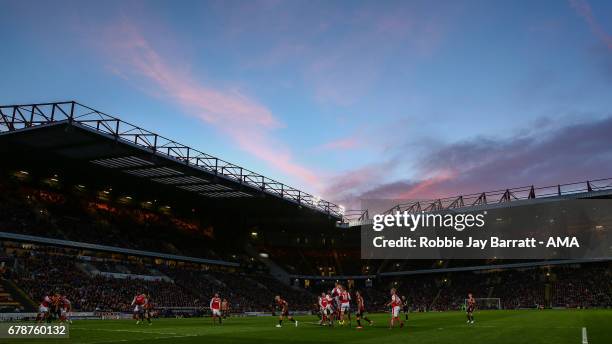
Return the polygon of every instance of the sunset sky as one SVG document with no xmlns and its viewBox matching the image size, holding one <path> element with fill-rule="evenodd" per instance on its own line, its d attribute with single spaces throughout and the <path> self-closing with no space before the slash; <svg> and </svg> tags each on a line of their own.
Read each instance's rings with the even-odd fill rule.
<svg viewBox="0 0 612 344">
<path fill-rule="evenodd" d="M 75 100 L 326 199 L 351 205 L 361 197 L 424 198 L 535 184 L 545 185 L 612 176 L 612 1 L 103 1 L 0 1 L 0 103 L 7 104 Z"/>
</svg>

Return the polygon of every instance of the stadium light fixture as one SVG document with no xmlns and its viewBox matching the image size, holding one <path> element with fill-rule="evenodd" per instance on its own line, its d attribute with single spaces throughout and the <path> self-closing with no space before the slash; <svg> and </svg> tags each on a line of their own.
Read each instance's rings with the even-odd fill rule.
<svg viewBox="0 0 612 344">
<path fill-rule="evenodd" d="M 258 254 L 260 255 L 259 256 L 263 258 L 269 258 L 269 254 L 262 252 Z"/>
</svg>

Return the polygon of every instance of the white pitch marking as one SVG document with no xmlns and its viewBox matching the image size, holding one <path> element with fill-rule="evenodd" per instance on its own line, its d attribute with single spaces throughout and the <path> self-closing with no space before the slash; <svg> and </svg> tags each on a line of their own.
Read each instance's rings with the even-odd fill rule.
<svg viewBox="0 0 612 344">
<path fill-rule="evenodd" d="M 92 330 L 97 331 L 118 332 L 135 333 L 150 334 L 171 335 L 178 335 L 178 333 L 170 332 L 145 331 L 132 330 L 120 329 L 111 329 L 89 328 L 71 328 L 71 330 Z"/>
<path fill-rule="evenodd" d="M 582 344 L 588 344 L 587 331 L 586 327 L 582 327 Z"/>
<path fill-rule="evenodd" d="M 123 339 L 113 340 L 103 341 L 85 342 L 83 343 L 90 344 L 98 344 L 115 343 L 124 342 L 131 341 L 129 342 L 136 341 L 152 341 L 162 339 L 178 338 L 191 337 L 196 337 L 200 335 L 192 334 L 190 335 L 186 335 L 168 336 L 149 338 L 129 339 Z"/>
</svg>

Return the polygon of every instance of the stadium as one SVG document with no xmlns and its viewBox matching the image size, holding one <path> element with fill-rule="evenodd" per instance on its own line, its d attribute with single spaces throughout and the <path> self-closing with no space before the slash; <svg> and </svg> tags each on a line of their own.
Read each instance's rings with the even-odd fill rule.
<svg viewBox="0 0 612 344">
<path fill-rule="evenodd" d="M 226 1 L 30 1 L 0 0 L 0 343 L 136 344 L 141 343 L 266 343 L 612 344 L 612 71 L 612 2 L 599 0 L 526 1 L 304 1 L 260 0 Z"/>
<path fill-rule="evenodd" d="M 300 335 L 299 342 L 318 342 L 346 338 L 352 340 L 405 340 L 447 342 L 464 335 L 504 342 L 496 333 L 506 331 L 508 342 L 539 342 L 545 336 L 553 342 L 578 342 L 585 327 L 592 342 L 607 342 L 612 302 L 610 259 L 524 260 L 363 260 L 359 251 L 359 223 L 370 220 L 365 211 L 346 213 L 337 205 L 315 197 L 73 101 L 56 103 L 0 106 L 2 134 L 0 138 L 4 163 L 2 167 L 2 308 L 2 319 L 35 321 L 42 298 L 58 292 L 70 301 L 71 341 L 85 343 L 142 340 L 194 342 L 206 340 L 217 342 L 283 341 L 285 336 Z M 525 204 L 563 199 L 606 199 L 612 195 L 612 178 L 557 186 L 509 189 L 424 202 L 427 212 L 441 211 L 463 199 L 462 207 Z M 321 330 L 317 296 L 333 289 L 339 282 L 351 292 L 360 290 L 374 324 L 358 332 L 355 316 L 333 330 Z M 406 332 L 387 332 L 389 288 L 396 288 L 406 300 Z M 150 295 L 152 327 L 134 327 L 132 297 L 144 292 Z M 282 294 L 300 325 L 297 329 L 287 319 L 281 333 L 274 326 L 279 310 L 273 298 Z M 477 324 L 468 328 L 463 322 L 464 301 L 468 292 L 478 296 Z M 211 320 L 211 298 L 216 294 L 227 301 L 222 326 Z M 610 227 L 609 218 L 599 225 Z"/>
</svg>

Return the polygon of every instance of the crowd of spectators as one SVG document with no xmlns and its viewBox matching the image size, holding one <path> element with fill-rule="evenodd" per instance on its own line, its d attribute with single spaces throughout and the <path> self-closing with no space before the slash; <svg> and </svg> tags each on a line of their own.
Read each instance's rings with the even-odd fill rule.
<svg viewBox="0 0 612 344">
<path fill-rule="evenodd" d="M 154 268 L 168 280 L 119 279 L 91 274 L 79 267 L 81 259 L 57 250 L 27 251 L 16 256 L 17 263 L 8 276 L 37 303 L 45 295 L 56 292 L 66 295 L 73 303 L 75 309 L 87 311 L 129 311 L 132 298 L 136 293 L 145 292 L 150 294 L 153 304 L 160 308 L 176 308 L 187 307 L 201 309 L 206 308 L 212 295 L 218 293 L 229 302 L 232 312 L 271 311 L 275 310 L 274 295 L 280 295 L 288 301 L 292 310 L 311 310 L 316 300 L 316 295 L 333 287 L 333 282 L 314 284 L 305 289 L 281 283 L 270 275 L 240 271 L 217 271 L 162 265 Z M 535 268 L 520 270 L 513 269 L 490 272 L 456 272 L 444 274 L 420 274 L 394 278 L 373 279 L 372 286 L 344 284 L 352 290 L 361 290 L 371 311 L 384 311 L 389 298 L 389 288 L 396 288 L 401 296 L 405 296 L 412 311 L 441 311 L 462 309 L 467 293 L 472 293 L 478 298 L 499 298 L 501 308 L 508 309 L 550 307 L 612 307 L 611 269 L 609 264 L 602 263 L 577 266 L 561 266 L 544 269 Z M 136 270 L 137 261 L 126 265 L 139 272 L 151 271 L 150 267 L 141 266 Z"/>
<path fill-rule="evenodd" d="M 82 192 L 77 194 L 51 188 L 31 187 L 25 184 L 1 180 L 0 188 L 0 231 L 31 235 L 119 247 L 188 256 L 232 261 L 238 252 L 234 252 L 213 237 L 212 229 L 201 224 L 196 220 L 186 220 L 174 215 L 127 204 L 121 204 L 116 200 L 105 199 Z"/>
<path fill-rule="evenodd" d="M 183 307 L 196 306 L 196 297 L 183 287 L 171 282 L 136 279 L 120 279 L 88 274 L 77 267 L 75 257 L 62 255 L 37 254 L 32 252 L 31 254 L 18 257 L 18 267 L 11 275 L 18 286 L 23 289 L 34 302 L 39 302 L 46 295 L 50 295 L 57 292 L 65 296 L 72 301 L 74 309 L 92 311 L 128 311 L 133 297 L 138 293 L 145 292 L 151 294 L 153 303 L 165 307 Z"/>
<path fill-rule="evenodd" d="M 35 302 L 40 302 L 44 296 L 57 292 L 66 296 L 72 301 L 74 309 L 86 311 L 129 311 L 133 296 L 142 292 L 149 294 L 154 305 L 160 308 L 206 308 L 213 294 L 218 293 L 229 302 L 233 312 L 260 311 L 271 311 L 275 310 L 274 295 L 282 295 L 296 310 L 307 309 L 313 295 L 307 291 L 295 289 L 265 275 L 241 272 L 229 273 L 160 266 L 155 269 L 166 276 L 170 280 L 146 280 L 138 278 L 117 278 L 91 274 L 79 266 L 83 262 L 78 257 L 59 253 L 55 250 L 24 252 L 16 256 L 16 266 L 8 276 Z M 143 265 L 136 269 L 137 263 L 125 264 L 128 269 L 141 273 L 152 270 Z M 96 262 L 96 267 L 105 270 L 116 270 L 117 265 L 106 262 Z M 157 276 L 146 274 L 151 277 Z"/>
<path fill-rule="evenodd" d="M 377 289 L 384 291 L 395 286 L 402 295 L 406 296 L 413 310 L 441 311 L 462 309 L 467 293 L 472 293 L 475 297 L 485 299 L 499 299 L 499 308 L 506 309 L 557 307 L 587 308 L 598 307 L 608 308 L 612 306 L 612 268 L 611 263 L 554 266 L 543 269 L 537 268 L 496 270 L 481 272 L 477 271 L 457 272 L 442 274 L 413 275 L 386 281 L 379 281 Z"/>
<path fill-rule="evenodd" d="M 602 265 L 587 269 L 571 268 L 572 267 L 558 269 L 556 276 L 557 282 L 553 284 L 552 293 L 552 306 L 557 307 L 609 307 L 612 303 L 612 277 L 609 267 Z"/>
<path fill-rule="evenodd" d="M 75 309 L 87 311 L 128 311 L 133 296 L 140 292 L 149 293 L 155 306 L 165 308 L 205 308 L 214 292 L 227 299 L 233 312 L 275 310 L 274 295 L 282 295 L 294 310 L 308 310 L 313 308 L 318 293 L 332 289 L 334 274 L 375 275 L 379 273 L 426 269 L 432 272 L 393 278 L 374 278 L 371 286 L 357 283 L 348 287 L 362 292 L 371 311 L 385 311 L 390 288 L 395 287 L 405 297 L 413 310 L 420 311 L 460 310 L 469 291 L 479 298 L 499 298 L 501 307 L 507 309 L 549 307 L 612 307 L 611 266 L 607 263 L 572 265 L 543 268 L 498 270 L 492 267 L 500 262 L 473 261 L 464 265 L 491 265 L 493 271 L 438 273 L 434 270 L 449 268 L 450 261 L 424 260 L 389 260 L 371 261 L 361 260 L 357 249 L 338 245 L 334 239 L 318 238 L 320 245 L 300 237 L 286 239 L 295 246 L 272 246 L 264 241 L 257 246 L 258 251 L 268 253 L 271 259 L 292 273 L 299 275 L 310 274 L 329 278 L 328 283 L 314 283 L 306 288 L 288 285 L 277 280 L 265 272 L 254 258 L 239 249 L 228 250 L 195 222 L 158 212 L 127 206 L 118 206 L 95 197 L 44 190 L 0 181 L 0 231 L 12 232 L 181 255 L 239 261 L 242 267 L 231 272 L 210 270 L 206 267 L 180 266 L 148 263 L 112 258 L 90 259 L 80 256 L 79 250 L 38 246 L 15 256 L 16 265 L 5 274 L 36 303 L 44 296 L 56 292 L 66 295 L 73 303 Z M 124 279 L 97 275 L 86 268 L 87 264 L 99 271 L 167 278 L 136 279 Z M 465 264 L 454 260 L 452 264 Z"/>
</svg>

